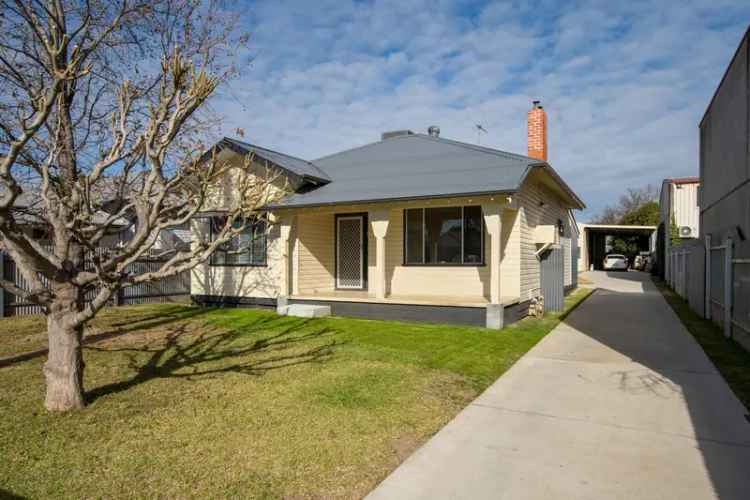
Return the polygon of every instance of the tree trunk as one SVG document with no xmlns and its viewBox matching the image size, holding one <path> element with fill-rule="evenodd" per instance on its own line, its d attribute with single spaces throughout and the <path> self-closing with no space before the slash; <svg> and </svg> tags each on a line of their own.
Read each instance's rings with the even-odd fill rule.
<svg viewBox="0 0 750 500">
<path fill-rule="evenodd" d="M 84 407 L 83 377 L 84 373 L 84 365 L 82 353 L 83 326 L 73 326 L 73 316 L 79 311 L 78 291 L 74 288 L 56 292 L 55 301 L 51 304 L 47 318 L 48 340 L 49 349 L 47 362 L 43 365 L 47 388 L 45 406 L 49 411 L 64 411 Z"/>
</svg>

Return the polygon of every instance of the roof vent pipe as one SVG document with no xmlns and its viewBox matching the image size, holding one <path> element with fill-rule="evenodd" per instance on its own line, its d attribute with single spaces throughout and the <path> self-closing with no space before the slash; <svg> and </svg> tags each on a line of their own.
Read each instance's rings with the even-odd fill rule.
<svg viewBox="0 0 750 500">
<path fill-rule="evenodd" d="M 429 136 L 434 137 L 439 137 L 440 132 L 440 128 L 437 126 L 433 125 L 428 128 L 428 132 Z"/>
</svg>

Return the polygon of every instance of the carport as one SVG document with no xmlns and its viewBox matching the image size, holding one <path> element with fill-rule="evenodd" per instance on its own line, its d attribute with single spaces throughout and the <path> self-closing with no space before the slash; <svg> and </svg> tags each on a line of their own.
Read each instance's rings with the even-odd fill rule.
<svg viewBox="0 0 750 500">
<path fill-rule="evenodd" d="M 657 226 L 606 225 L 602 224 L 579 224 L 579 271 L 589 270 L 591 265 L 598 271 L 602 268 L 604 257 L 606 256 L 609 237 L 635 237 L 640 251 L 654 252 L 655 248 Z"/>
</svg>

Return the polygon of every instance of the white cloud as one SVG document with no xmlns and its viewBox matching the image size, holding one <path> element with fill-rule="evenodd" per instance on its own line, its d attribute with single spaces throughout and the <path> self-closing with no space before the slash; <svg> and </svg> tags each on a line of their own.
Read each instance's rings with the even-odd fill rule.
<svg viewBox="0 0 750 500">
<path fill-rule="evenodd" d="M 555 2 L 477 5 L 473 2 L 416 1 L 337 2 L 263 2 L 245 6 L 247 27 L 253 34 L 255 61 L 241 79 L 232 83 L 213 104 L 225 117 L 223 134 L 242 126 L 249 141 L 311 159 L 378 139 L 382 131 L 401 128 L 424 130 L 431 124 L 440 125 L 443 136 L 475 143 L 475 122 L 490 130 L 481 143 L 516 152 L 525 152 L 525 115 L 532 99 L 541 98 L 550 118 L 550 161 L 590 206 L 583 219 L 617 197 L 625 187 L 660 182 L 663 177 L 697 174 L 697 124 L 746 26 L 750 7 L 743 2 L 718 1 L 670 2 L 603 2 L 594 0 L 561 7 Z"/>
</svg>

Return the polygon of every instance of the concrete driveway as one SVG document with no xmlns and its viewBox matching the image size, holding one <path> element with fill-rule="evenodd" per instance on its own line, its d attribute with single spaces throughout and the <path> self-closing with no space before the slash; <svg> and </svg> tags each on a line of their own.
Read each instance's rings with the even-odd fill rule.
<svg viewBox="0 0 750 500">
<path fill-rule="evenodd" d="M 409 458 L 366 498 L 371 499 L 712 499 L 750 499 L 750 424 L 745 416 L 746 411 L 644 273 L 586 273 L 600 289 L 435 436 Z"/>
</svg>

